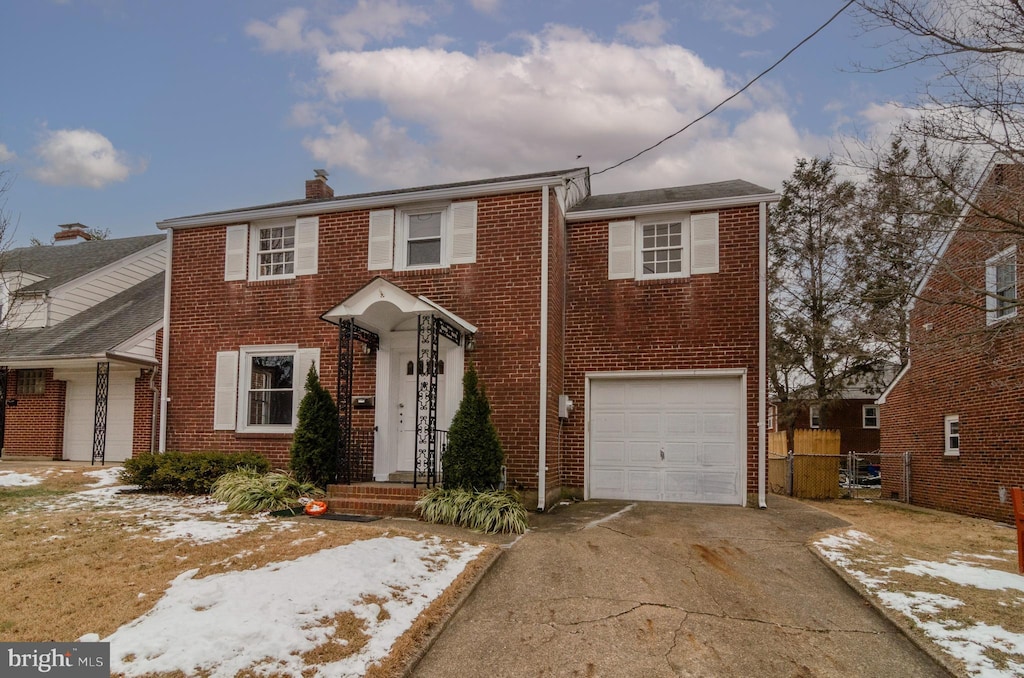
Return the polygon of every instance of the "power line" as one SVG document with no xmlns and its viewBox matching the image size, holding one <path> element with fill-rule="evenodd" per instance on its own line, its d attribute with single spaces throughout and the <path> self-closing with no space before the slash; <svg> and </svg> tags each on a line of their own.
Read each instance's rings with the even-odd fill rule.
<svg viewBox="0 0 1024 678">
<path fill-rule="evenodd" d="M 685 131 L 692 126 L 711 115 L 730 101 L 740 95 L 760 79 L 773 70 L 798 49 L 822 31 L 844 12 L 851 5 L 857 0 L 849 0 L 824 23 L 789 50 L 781 57 L 738 90 L 706 112 L 690 122 L 675 132 L 663 138 L 656 143 L 617 163 L 591 174 L 591 176 L 596 176 L 621 166 L 635 159 L 659 146 Z"/>
</svg>

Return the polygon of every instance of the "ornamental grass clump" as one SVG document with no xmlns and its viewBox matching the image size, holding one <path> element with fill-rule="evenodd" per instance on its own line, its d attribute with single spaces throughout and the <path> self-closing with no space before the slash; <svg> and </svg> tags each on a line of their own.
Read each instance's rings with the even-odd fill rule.
<svg viewBox="0 0 1024 678">
<path fill-rule="evenodd" d="M 281 510 L 297 506 L 300 497 L 318 498 L 324 496 L 324 492 L 311 483 L 301 482 L 289 474 L 279 472 L 265 473 L 253 468 L 244 468 L 224 475 L 215 482 L 211 494 L 214 499 L 225 502 L 229 511 L 250 513 Z"/>
<path fill-rule="evenodd" d="M 499 533 L 522 534 L 528 527 L 528 515 L 515 492 L 502 490 L 479 492 L 462 489 L 433 488 L 417 501 L 417 507 L 423 520 L 438 524 L 448 524 L 488 533 Z"/>
</svg>

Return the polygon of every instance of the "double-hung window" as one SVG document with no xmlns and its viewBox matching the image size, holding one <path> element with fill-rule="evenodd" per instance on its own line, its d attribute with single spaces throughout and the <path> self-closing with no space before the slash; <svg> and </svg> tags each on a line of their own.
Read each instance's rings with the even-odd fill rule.
<svg viewBox="0 0 1024 678">
<path fill-rule="evenodd" d="M 986 298 L 987 320 L 989 324 L 1015 316 L 1017 312 L 1018 299 L 1017 288 L 1016 251 L 1013 246 L 986 260 Z"/>
<path fill-rule="evenodd" d="M 809 427 L 812 429 L 819 429 L 821 426 L 821 417 L 820 406 L 816 405 L 809 406 Z"/>
<path fill-rule="evenodd" d="M 444 265 L 443 254 L 444 235 L 447 210 L 438 208 L 421 211 L 404 212 L 404 257 L 405 268 L 421 268 L 438 267 Z"/>
<path fill-rule="evenodd" d="M 863 428 L 868 429 L 879 429 L 879 410 L 878 405 L 864 405 L 862 414 Z"/>
<path fill-rule="evenodd" d="M 683 262 L 683 219 L 642 224 L 639 232 L 640 242 L 639 250 L 641 278 L 678 277 L 684 275 Z"/>
<path fill-rule="evenodd" d="M 247 377 L 246 382 L 248 387 L 244 401 L 246 426 L 291 426 L 295 402 L 294 381 L 295 355 L 293 351 L 286 353 L 264 354 L 245 353 Z"/>
<path fill-rule="evenodd" d="M 959 456 L 960 452 L 960 444 L 959 415 L 947 415 L 944 419 L 945 455 L 950 456 Z"/>
<path fill-rule="evenodd" d="M 259 279 L 290 277 L 295 275 L 295 227 L 293 222 L 291 225 L 270 225 L 257 227 L 257 241 L 256 255 Z"/>
</svg>

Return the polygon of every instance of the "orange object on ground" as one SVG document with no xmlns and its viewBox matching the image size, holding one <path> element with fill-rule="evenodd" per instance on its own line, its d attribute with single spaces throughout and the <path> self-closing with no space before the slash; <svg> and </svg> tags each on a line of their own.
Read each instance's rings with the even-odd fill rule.
<svg viewBox="0 0 1024 678">
<path fill-rule="evenodd" d="M 1018 562 L 1020 574 L 1024 574 L 1024 489 L 1019 488 L 1011 488 L 1017 534 L 1018 550 Z"/>
<path fill-rule="evenodd" d="M 312 516 L 318 516 L 326 513 L 328 507 L 326 502 L 317 500 L 306 503 L 304 511 L 305 513 Z"/>
</svg>

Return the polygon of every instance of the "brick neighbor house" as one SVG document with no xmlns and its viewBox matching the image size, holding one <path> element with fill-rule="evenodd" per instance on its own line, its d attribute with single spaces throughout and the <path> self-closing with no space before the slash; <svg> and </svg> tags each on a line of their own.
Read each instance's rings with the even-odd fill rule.
<svg viewBox="0 0 1024 678">
<path fill-rule="evenodd" d="M 82 224 L 67 224 L 55 237 L 55 245 L 14 249 L 4 254 L 0 276 L 0 405 L 0 446 L 4 458 L 91 461 L 121 461 L 136 453 L 152 449 L 155 440 L 154 411 L 159 332 L 162 327 L 166 248 L 166 236 L 158 235 L 92 241 Z"/>
<path fill-rule="evenodd" d="M 882 429 L 882 450 L 886 453 L 912 453 L 910 498 L 913 504 L 1004 521 L 1012 521 L 1009 488 L 1024 485 L 1024 384 L 1024 328 L 1018 306 L 1020 283 L 1018 262 L 1022 233 L 999 218 L 1002 214 L 1019 224 L 1024 208 L 1024 165 L 1003 163 L 992 161 L 961 219 L 937 254 L 936 260 L 920 287 L 910 317 L 911 361 L 878 400 L 885 425 Z M 883 495 L 888 496 L 898 490 L 887 486 L 883 472 Z"/>
<path fill-rule="evenodd" d="M 171 247 L 164 383 L 162 449 L 255 450 L 279 466 L 286 465 L 306 372 L 315 364 L 322 381 L 340 402 L 344 481 L 437 480 L 445 431 L 460 401 L 464 366 L 472 360 L 485 387 L 506 456 L 508 486 L 522 490 L 527 506 L 543 509 L 564 496 L 745 504 L 749 495 L 763 496 L 764 412 L 765 244 L 767 205 L 779 197 L 768 189 L 737 181 L 597 196 L 590 195 L 588 169 L 569 170 L 336 197 L 319 170 L 301 200 L 170 219 L 157 224 L 168 231 Z"/>
</svg>

